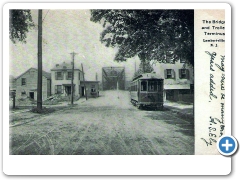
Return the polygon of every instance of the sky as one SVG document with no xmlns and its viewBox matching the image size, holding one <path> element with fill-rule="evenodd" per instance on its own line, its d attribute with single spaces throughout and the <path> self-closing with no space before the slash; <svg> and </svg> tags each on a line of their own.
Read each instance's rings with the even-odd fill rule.
<svg viewBox="0 0 240 180">
<path fill-rule="evenodd" d="M 103 30 L 102 24 L 98 23 L 90 22 L 90 10 L 50 10 L 44 9 L 43 14 L 43 70 L 49 72 L 55 65 L 63 62 L 70 63 L 72 60 L 71 52 L 76 52 L 75 61 L 75 67 L 81 68 L 81 63 L 83 64 L 86 80 L 95 80 L 96 72 L 101 82 L 102 71 L 101 73 L 102 67 L 107 67 L 111 66 L 116 67 L 118 66 L 125 67 L 126 76 L 126 80 L 130 80 L 134 74 L 135 68 L 135 61 L 138 68 L 140 61 L 137 57 L 129 59 L 125 62 L 118 63 L 113 60 L 118 49 L 108 48 L 100 42 L 100 34 Z M 10 74 L 16 77 L 32 67 L 37 68 L 37 40 L 38 32 L 37 27 L 29 31 L 27 35 L 26 44 L 19 42 L 13 44 L 10 40 Z M 32 10 L 32 15 L 34 23 L 37 25 L 38 14 L 38 10 Z"/>
</svg>

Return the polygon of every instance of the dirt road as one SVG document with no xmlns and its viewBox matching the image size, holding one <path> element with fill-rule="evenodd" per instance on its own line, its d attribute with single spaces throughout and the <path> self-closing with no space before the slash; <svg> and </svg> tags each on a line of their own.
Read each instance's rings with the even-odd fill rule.
<svg viewBox="0 0 240 180">
<path fill-rule="evenodd" d="M 83 103 L 83 98 L 76 102 L 77 105 L 73 107 L 54 112 L 45 116 L 38 117 L 31 119 L 31 122 L 18 126 L 10 127 L 10 154 L 29 154 L 80 155 L 169 155 L 176 155 L 180 154 L 185 155 L 194 154 L 194 127 L 193 120 L 189 119 L 182 119 L 172 114 L 171 111 L 159 111 L 139 110 L 130 104 L 129 97 L 129 92 L 125 91 L 106 91 L 100 93 L 101 97 L 89 99 Z"/>
</svg>

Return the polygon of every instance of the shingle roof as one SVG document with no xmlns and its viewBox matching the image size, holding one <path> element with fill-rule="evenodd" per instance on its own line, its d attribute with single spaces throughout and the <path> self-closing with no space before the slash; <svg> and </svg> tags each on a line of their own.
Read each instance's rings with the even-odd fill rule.
<svg viewBox="0 0 240 180">
<path fill-rule="evenodd" d="M 72 64 L 63 62 L 62 64 L 56 64 L 54 68 L 52 69 L 51 70 L 51 71 L 56 70 L 61 70 L 65 69 L 66 70 L 72 70 Z M 74 67 L 75 70 L 81 70 L 78 68 Z"/>
<path fill-rule="evenodd" d="M 47 79 L 51 79 L 51 73 L 49 73 L 45 71 L 42 70 L 42 76 L 46 77 Z M 31 70 L 36 70 L 37 72 L 37 69 L 35 68 L 31 68 L 29 69 L 17 77 L 15 78 L 17 79 L 26 73 Z"/>
</svg>

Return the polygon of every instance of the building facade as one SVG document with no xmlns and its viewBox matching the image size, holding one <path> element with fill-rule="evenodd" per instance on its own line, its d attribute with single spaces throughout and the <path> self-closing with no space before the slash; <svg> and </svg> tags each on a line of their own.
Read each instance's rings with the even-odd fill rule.
<svg viewBox="0 0 240 180">
<path fill-rule="evenodd" d="M 83 74 L 81 70 L 77 68 L 74 68 L 74 73 L 72 73 L 72 64 L 67 63 L 63 62 L 62 64 L 56 64 L 54 68 L 52 69 L 51 70 L 51 80 L 52 80 L 51 84 L 51 88 L 52 94 L 61 94 L 65 96 L 70 96 L 71 94 L 71 86 L 72 74 L 73 76 L 74 96 L 79 96 L 79 98 L 81 94 L 81 90 L 80 81 L 83 81 Z"/>
<path fill-rule="evenodd" d="M 153 68 L 154 68 L 154 71 L 162 77 L 164 78 L 164 100 L 183 101 L 189 102 L 193 102 L 194 94 L 194 90 L 193 86 L 194 82 L 194 71 L 192 67 L 188 65 L 183 61 L 179 60 L 173 64 L 167 63 L 166 64 L 162 63 L 156 63 Z"/>
<path fill-rule="evenodd" d="M 15 79 L 16 87 L 16 99 L 25 98 L 27 97 L 37 101 L 37 90 L 38 74 L 38 70 L 35 68 L 31 68 L 19 76 Z M 45 100 L 51 95 L 51 74 L 44 71 L 42 73 L 42 99 Z"/>
<path fill-rule="evenodd" d="M 98 97 L 99 95 L 99 81 L 81 81 L 80 84 L 81 82 L 80 89 L 80 96 L 83 97 L 81 96 L 86 96 L 86 92 L 87 93 L 87 96 L 88 98 L 93 97 Z M 85 90 L 86 87 L 86 91 Z"/>
</svg>

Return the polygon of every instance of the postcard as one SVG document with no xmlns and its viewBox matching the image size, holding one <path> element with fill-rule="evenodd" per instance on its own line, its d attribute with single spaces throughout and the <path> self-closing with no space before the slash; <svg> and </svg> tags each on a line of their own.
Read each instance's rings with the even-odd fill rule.
<svg viewBox="0 0 240 180">
<path fill-rule="evenodd" d="M 231 134 L 231 6 L 225 3 L 68 3 L 8 3 L 3 6 L 3 46 L 4 104 L 10 104 L 3 107 L 4 118 L 3 127 L 3 172 L 7 175 L 201 175 L 228 175 L 231 171 L 231 158 L 229 153 L 233 154 L 238 147 L 235 139 L 227 139 Z"/>
</svg>

